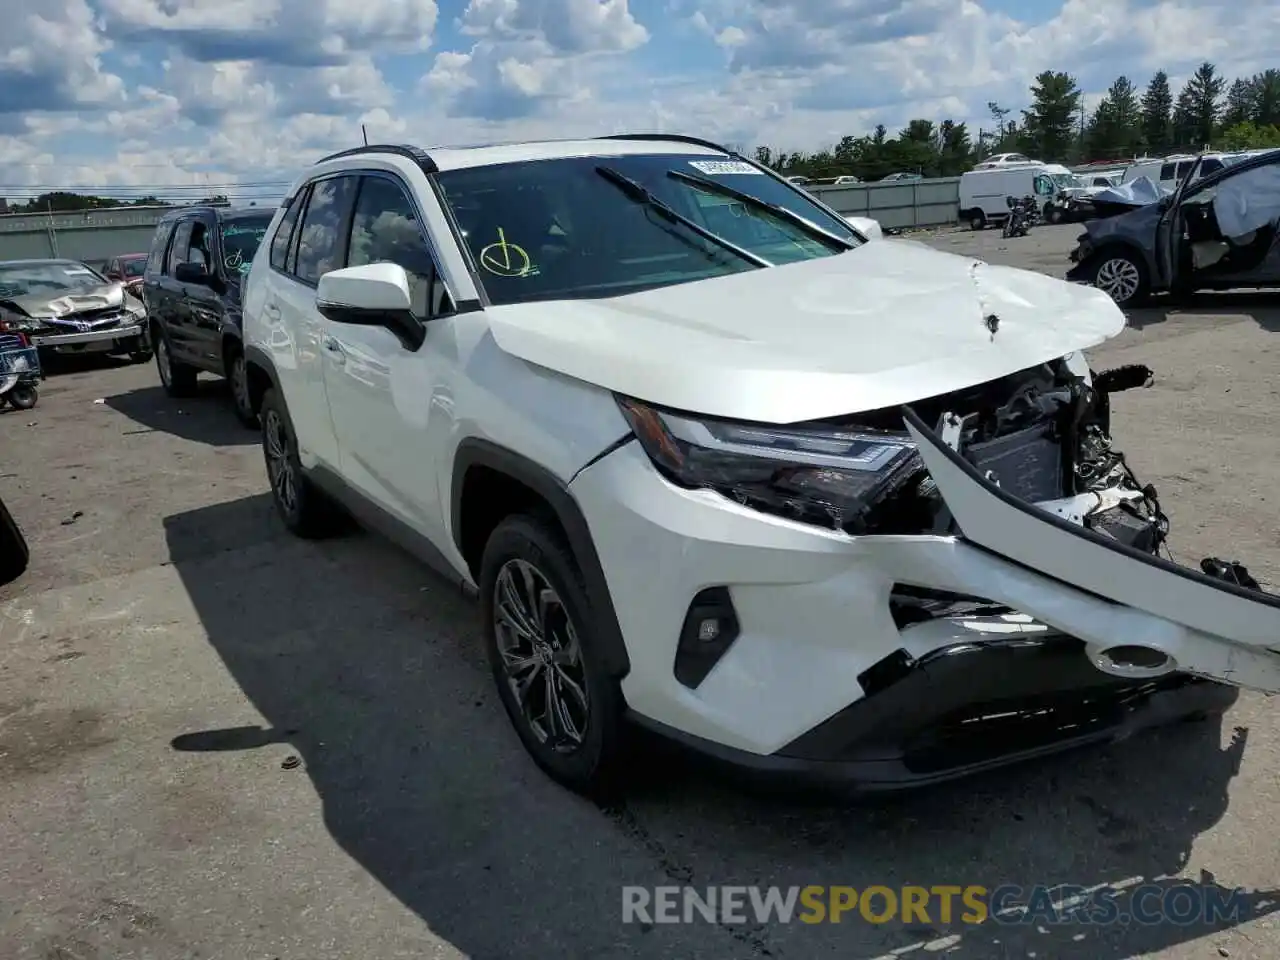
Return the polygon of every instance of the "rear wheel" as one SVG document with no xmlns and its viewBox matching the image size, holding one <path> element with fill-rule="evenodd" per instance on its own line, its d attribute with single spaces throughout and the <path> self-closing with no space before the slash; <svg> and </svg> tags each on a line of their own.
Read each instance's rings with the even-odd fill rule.
<svg viewBox="0 0 1280 960">
<path fill-rule="evenodd" d="M 590 603 L 581 573 L 567 545 L 552 525 L 537 517 L 517 515 L 502 521 L 488 540 L 482 560 L 479 580 L 487 653 L 501 701 L 524 746 L 539 767 L 559 783 L 579 793 L 595 795 L 614 785 L 623 749 L 622 696 L 617 680 L 606 672 L 591 628 Z"/>
<path fill-rule="evenodd" d="M 195 393 L 197 384 L 197 370 L 172 358 L 171 345 L 167 334 L 160 326 L 153 331 L 154 353 L 161 384 L 168 395 L 172 397 L 189 397 Z"/>
<path fill-rule="evenodd" d="M 978 231 L 985 229 L 987 223 L 985 213 L 980 210 L 970 212 L 968 220 L 971 230 Z"/>
<path fill-rule="evenodd" d="M 341 532 L 346 517 L 305 475 L 300 462 L 296 440 L 288 414 L 280 395 L 273 389 L 267 391 L 263 398 L 261 412 L 264 457 L 274 503 L 280 517 L 289 531 L 304 539 L 319 539 Z"/>
<path fill-rule="evenodd" d="M 1138 304 L 1148 295 L 1149 287 L 1145 267 L 1135 254 L 1122 250 L 1101 253 L 1096 259 L 1092 279 L 1093 285 L 1108 294 L 1117 305 L 1124 307 Z"/>
<path fill-rule="evenodd" d="M 243 352 L 237 345 L 230 348 L 226 363 L 228 380 L 230 387 L 236 415 L 243 425 L 249 428 L 258 428 L 259 420 L 253 408 L 245 356 Z"/>
</svg>

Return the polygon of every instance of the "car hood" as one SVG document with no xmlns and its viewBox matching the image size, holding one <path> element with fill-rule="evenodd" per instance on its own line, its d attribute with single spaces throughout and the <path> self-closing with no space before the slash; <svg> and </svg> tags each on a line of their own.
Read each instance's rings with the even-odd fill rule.
<svg viewBox="0 0 1280 960">
<path fill-rule="evenodd" d="M 84 312 L 124 306 L 124 285 L 117 281 L 97 286 L 81 288 L 71 292 L 54 292 L 28 295 L 10 298 L 0 298 L 0 302 L 13 307 L 33 318 L 46 319 L 58 319 Z"/>
<path fill-rule="evenodd" d="M 1038 274 L 940 252 L 914 241 L 876 240 L 840 255 L 605 299 L 536 302 L 487 308 L 493 335 L 501 349 L 534 364 L 654 404 L 705 415 L 769 423 L 791 423 L 889 407 L 982 383 L 1101 343 L 1123 330 L 1126 318 L 1105 293 Z"/>
</svg>

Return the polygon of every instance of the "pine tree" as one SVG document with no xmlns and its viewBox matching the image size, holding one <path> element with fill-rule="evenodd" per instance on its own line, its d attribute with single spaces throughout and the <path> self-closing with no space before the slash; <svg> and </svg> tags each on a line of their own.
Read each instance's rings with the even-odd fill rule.
<svg viewBox="0 0 1280 960">
<path fill-rule="evenodd" d="M 1162 69 L 1153 76 L 1141 101 L 1142 127 L 1143 138 L 1148 151 L 1158 154 L 1167 152 L 1173 145 L 1171 112 L 1172 114 L 1173 102 L 1168 76 Z"/>
</svg>

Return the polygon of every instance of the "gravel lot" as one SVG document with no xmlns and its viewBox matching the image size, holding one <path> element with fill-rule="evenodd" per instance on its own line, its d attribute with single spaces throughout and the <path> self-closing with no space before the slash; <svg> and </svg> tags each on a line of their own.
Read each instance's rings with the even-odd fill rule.
<svg viewBox="0 0 1280 960">
<path fill-rule="evenodd" d="M 0 956 L 17 959 L 391 960 L 401 957 L 873 958 L 891 954 L 1068 959 L 1280 957 L 1277 896 L 1280 729 L 1269 701 L 1246 693 L 1223 723 L 1193 725 L 888 802 L 852 804 L 812 798 L 763 798 L 680 765 L 659 764 L 647 787 L 602 810 L 554 787 L 527 761 L 490 689 L 472 608 L 411 561 L 368 535 L 317 546 L 290 539 L 272 516 L 257 438 L 238 426 L 218 383 L 194 401 L 168 402 L 152 367 L 99 363 L 52 374 L 35 411 L 0 413 L 0 492 L 29 535 L 35 562 L 26 576 L 0 594 Z M 1180 309 L 1135 312 L 1131 329 L 1096 353 L 1098 365 L 1144 361 L 1158 372 L 1155 387 L 1118 398 L 1118 440 L 1138 472 L 1158 486 L 1174 523 L 1173 550 L 1191 561 L 1212 552 L 1240 558 L 1261 581 L 1280 584 L 1280 461 L 1273 415 L 1280 392 L 1280 311 L 1266 297 L 1217 295 Z M 622 884 L 1105 884 L 1172 875 L 1254 890 L 1259 917 L 1236 927 L 1033 928 L 845 924 L 750 927 L 622 925 Z M 1078 227 L 1041 227 L 1022 240 L 950 230 L 919 237 L 941 249 L 1061 274 Z"/>
</svg>

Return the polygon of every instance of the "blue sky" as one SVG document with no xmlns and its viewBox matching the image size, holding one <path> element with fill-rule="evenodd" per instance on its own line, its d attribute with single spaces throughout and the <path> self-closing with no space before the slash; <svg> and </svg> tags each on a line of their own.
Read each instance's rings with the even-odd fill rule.
<svg viewBox="0 0 1280 960">
<path fill-rule="evenodd" d="M 1231 77 L 1279 65 L 1280 5 L 1268 0 L 903 0 L 42 0 L 40 4 L 0 0 L 8 50 L 0 54 L 0 196 L 54 186 L 132 190 L 251 192 L 285 181 L 321 152 L 357 143 L 362 122 L 373 138 L 430 144 L 645 130 L 679 131 L 744 146 L 810 149 L 884 125 L 894 132 L 913 117 L 988 123 L 987 101 L 1023 108 L 1031 78 L 1045 68 L 1071 71 L 1093 101 L 1122 72 L 1141 86 L 1159 68 L 1182 80 L 1205 58 Z"/>
</svg>

